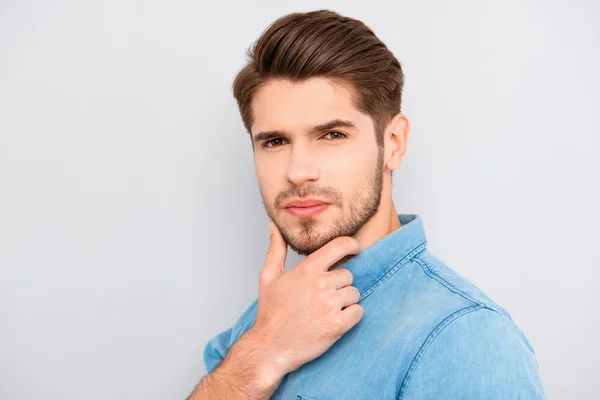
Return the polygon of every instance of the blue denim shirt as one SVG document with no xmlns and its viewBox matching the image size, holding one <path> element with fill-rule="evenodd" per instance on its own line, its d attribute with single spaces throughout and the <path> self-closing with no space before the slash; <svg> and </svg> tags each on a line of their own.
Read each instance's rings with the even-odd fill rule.
<svg viewBox="0 0 600 400">
<path fill-rule="evenodd" d="M 534 350 L 507 311 L 493 301 L 479 289 L 429 252 L 422 219 L 416 214 L 399 214 L 401 227 L 376 242 L 337 268 L 348 268 L 354 275 L 353 285 L 361 292 L 359 303 L 365 309 L 363 318 L 322 355 L 285 376 L 271 399 L 302 400 L 379 399 L 383 400 L 446 399 L 546 399 Z M 212 372 L 232 345 L 256 322 L 257 298 L 233 326 L 212 338 L 205 347 L 204 360 L 208 373 Z"/>
</svg>

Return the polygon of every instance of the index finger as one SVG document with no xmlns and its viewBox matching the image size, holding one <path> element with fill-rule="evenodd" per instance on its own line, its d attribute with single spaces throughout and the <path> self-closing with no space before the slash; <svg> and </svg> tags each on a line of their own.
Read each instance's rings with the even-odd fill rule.
<svg viewBox="0 0 600 400">
<path fill-rule="evenodd" d="M 312 265 L 315 265 L 317 269 L 324 271 L 328 271 L 331 266 L 344 257 L 348 255 L 356 254 L 361 251 L 360 243 L 357 239 L 347 236 L 341 236 L 335 238 L 308 256 L 304 261 Z"/>
</svg>

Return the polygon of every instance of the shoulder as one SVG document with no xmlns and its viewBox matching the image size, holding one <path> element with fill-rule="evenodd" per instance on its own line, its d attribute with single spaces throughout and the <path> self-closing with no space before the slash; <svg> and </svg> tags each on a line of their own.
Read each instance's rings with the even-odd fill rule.
<svg viewBox="0 0 600 400">
<path fill-rule="evenodd" d="M 479 305 L 489 309 L 493 310 L 511 320 L 513 320 L 508 311 L 494 301 L 478 287 L 466 278 L 430 252 L 426 250 L 413 257 L 412 261 L 419 265 L 421 271 L 430 281 L 436 285 L 441 285 L 446 288 L 446 296 L 459 296 L 466 300 L 466 304 Z"/>
<path fill-rule="evenodd" d="M 203 352 L 203 358 L 207 373 L 211 373 L 220 363 L 227 353 L 232 345 L 252 327 L 256 319 L 256 315 L 258 303 L 258 297 L 250 304 L 233 325 L 214 336 L 207 342 Z"/>
<path fill-rule="evenodd" d="M 431 339 L 432 334 L 468 314 L 480 309 L 488 312 L 478 312 L 473 315 L 487 314 L 494 315 L 493 319 L 511 325 L 520 332 L 508 311 L 493 300 L 473 283 L 426 250 L 424 250 L 411 258 L 409 263 L 391 290 L 402 293 L 402 296 L 386 296 L 385 301 L 391 301 L 395 302 L 402 318 L 397 319 L 399 324 L 404 324 L 405 320 L 411 320 L 413 325 L 414 340 L 419 344 L 426 340 Z M 533 348 L 521 332 L 522 339 L 532 353 Z"/>
<path fill-rule="evenodd" d="M 495 302 L 474 284 L 427 251 L 423 251 L 411 259 L 416 272 L 425 283 L 420 286 L 419 303 L 429 304 L 429 309 L 435 305 L 435 310 L 428 314 L 430 318 L 424 321 L 422 334 L 400 388 L 399 398 L 405 399 L 422 398 L 436 398 L 443 395 L 444 398 L 487 398 L 494 392 L 494 398 L 520 398 L 525 394 L 525 398 L 539 399 L 544 397 L 534 350 L 527 339 L 506 310 Z"/>
<path fill-rule="evenodd" d="M 467 321 L 474 319 L 478 321 L 485 320 L 489 323 L 501 324 L 507 327 L 511 327 L 515 334 L 519 336 L 530 352 L 534 353 L 533 347 L 516 324 L 508 311 L 493 300 L 476 285 L 460 274 L 430 252 L 426 250 L 416 255 L 413 260 L 419 267 L 420 273 L 429 285 L 423 292 L 422 296 L 435 297 L 439 312 L 435 321 L 436 326 L 431 333 L 451 323 L 457 327 L 453 330 L 458 330 L 462 324 L 453 322 L 463 317 Z"/>
<path fill-rule="evenodd" d="M 434 330 L 424 343 L 412 363 L 401 387 L 399 398 L 407 399 L 436 397 L 443 394 L 449 398 L 516 398 L 539 399 L 545 398 L 535 354 L 523 334 L 513 321 L 494 310 L 482 306 L 472 308 L 465 312 L 454 315 Z"/>
</svg>

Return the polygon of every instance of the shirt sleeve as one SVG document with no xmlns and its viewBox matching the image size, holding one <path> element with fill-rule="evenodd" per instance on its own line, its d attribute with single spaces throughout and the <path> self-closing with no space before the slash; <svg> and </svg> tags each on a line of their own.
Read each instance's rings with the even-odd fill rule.
<svg viewBox="0 0 600 400">
<path fill-rule="evenodd" d="M 210 374 L 221 362 L 227 353 L 232 344 L 232 335 L 234 327 L 233 326 L 219 333 L 208 341 L 203 352 L 203 360 L 208 374 Z"/>
<path fill-rule="evenodd" d="M 399 399 L 407 400 L 442 399 L 504 399 L 546 399 L 534 351 L 522 332 L 511 319 L 493 310 L 486 308 L 481 308 L 460 315 L 436 333 L 436 329 L 425 343 L 411 366 L 412 375 L 408 375 L 401 388 Z"/>
<path fill-rule="evenodd" d="M 237 320 L 234 325 L 222 331 L 210 339 L 204 347 L 203 356 L 204 364 L 209 375 L 222 361 L 233 344 L 255 323 L 258 299 L 256 298 Z"/>
</svg>

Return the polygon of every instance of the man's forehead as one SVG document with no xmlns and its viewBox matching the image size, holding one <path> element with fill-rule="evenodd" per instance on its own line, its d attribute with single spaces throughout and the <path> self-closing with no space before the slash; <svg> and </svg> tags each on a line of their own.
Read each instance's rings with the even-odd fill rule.
<svg viewBox="0 0 600 400">
<path fill-rule="evenodd" d="M 265 84 L 254 94 L 252 102 L 253 123 L 252 128 L 253 133 L 268 130 L 306 130 L 322 123 L 337 119 L 351 121 L 358 126 L 365 115 L 358 111 L 354 105 L 353 92 L 350 87 L 326 78 L 313 78 L 297 83 L 286 80 L 274 80 Z"/>
</svg>

